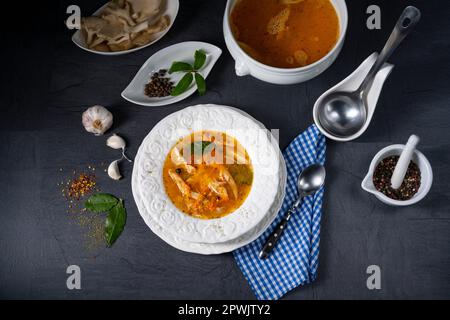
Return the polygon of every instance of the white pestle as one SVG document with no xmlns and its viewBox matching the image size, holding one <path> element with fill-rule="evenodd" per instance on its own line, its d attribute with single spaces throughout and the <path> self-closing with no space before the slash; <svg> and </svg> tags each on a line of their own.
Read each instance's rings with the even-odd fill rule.
<svg viewBox="0 0 450 320">
<path fill-rule="evenodd" d="M 395 169 L 391 178 L 391 187 L 394 189 L 399 189 L 403 182 L 409 165 L 416 147 L 420 140 L 419 136 L 411 135 L 404 149 L 403 150 L 397 163 Z"/>
</svg>

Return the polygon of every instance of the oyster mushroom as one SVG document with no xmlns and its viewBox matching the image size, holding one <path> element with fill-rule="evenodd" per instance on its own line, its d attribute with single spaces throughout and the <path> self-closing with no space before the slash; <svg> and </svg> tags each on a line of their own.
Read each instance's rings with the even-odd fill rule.
<svg viewBox="0 0 450 320">
<path fill-rule="evenodd" d="M 160 32 L 164 30 L 169 26 L 170 22 L 170 18 L 167 16 L 163 16 L 154 24 L 149 27 L 148 27 L 141 32 L 139 33 L 135 33 L 136 37 L 133 40 L 133 44 L 138 46 L 142 46 L 150 42 L 154 39 L 156 33 Z"/>
<path fill-rule="evenodd" d="M 85 34 L 86 42 L 89 47 L 95 46 L 94 42 L 96 34 L 107 24 L 107 21 L 106 21 L 101 18 L 94 16 L 90 16 L 92 17 L 88 17 L 82 18 L 81 23 L 82 30 Z"/>
<path fill-rule="evenodd" d="M 113 3 L 111 3 L 106 7 L 102 13 L 102 16 L 105 20 L 105 17 L 113 16 L 117 18 L 118 20 L 122 21 L 129 26 L 134 26 L 136 23 L 131 16 L 130 7 L 129 3 L 126 0 L 124 7 L 121 7 Z"/>
<path fill-rule="evenodd" d="M 107 23 L 104 27 L 97 32 L 97 37 L 103 41 L 105 41 L 107 45 L 111 48 L 111 45 L 115 45 L 121 50 L 125 50 L 131 46 L 130 35 L 127 29 L 123 27 L 120 21 L 116 20 L 112 22 Z"/>
<path fill-rule="evenodd" d="M 150 20 L 155 17 L 160 13 L 162 5 L 162 0 L 127 0 L 128 3 L 130 3 L 133 12 L 132 16 L 135 21 L 139 23 L 146 20 Z"/>
<path fill-rule="evenodd" d="M 167 28 L 170 23 L 170 18 L 166 16 L 160 16 L 163 0 L 115 0 L 109 2 L 107 6 L 102 10 L 100 16 L 87 17 L 82 19 L 82 33 L 85 38 L 87 46 L 98 51 L 121 51 L 130 49 L 136 46 L 142 46 L 153 40 L 155 34 Z"/>
</svg>

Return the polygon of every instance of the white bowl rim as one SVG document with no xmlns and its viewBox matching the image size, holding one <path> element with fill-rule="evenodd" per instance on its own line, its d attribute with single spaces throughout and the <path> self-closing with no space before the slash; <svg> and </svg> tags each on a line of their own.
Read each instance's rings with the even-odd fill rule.
<svg viewBox="0 0 450 320">
<path fill-rule="evenodd" d="M 378 163 L 384 156 L 388 152 L 393 150 L 404 149 L 406 145 L 400 144 L 395 144 L 386 147 L 380 150 L 374 157 L 371 162 L 368 172 L 364 178 L 361 184 L 362 188 L 366 191 L 373 194 L 383 202 L 391 205 L 400 206 L 408 206 L 416 203 L 422 200 L 429 192 L 431 188 L 433 181 L 433 173 L 432 168 L 430 163 L 424 154 L 418 150 L 414 150 L 414 154 L 420 159 L 420 163 L 424 165 L 421 168 L 421 175 L 427 177 L 426 181 L 421 180 L 421 183 L 425 182 L 421 191 L 420 187 L 418 193 L 408 200 L 398 200 L 392 199 L 377 190 L 373 191 L 366 188 L 365 183 L 368 178 L 373 176 L 373 174 L 375 167 Z M 425 172 L 423 172 L 422 168 L 425 168 Z"/>
<path fill-rule="evenodd" d="M 238 48 L 239 53 L 244 56 L 250 61 L 256 65 L 269 71 L 276 73 L 286 74 L 287 73 L 295 73 L 312 69 L 330 58 L 335 52 L 341 46 L 345 39 L 346 32 L 348 28 L 348 9 L 345 0 L 329 0 L 332 4 L 335 9 L 339 19 L 339 22 L 343 22 L 343 30 L 340 30 L 340 34 L 338 40 L 332 49 L 323 57 L 319 60 L 313 63 L 303 67 L 291 68 L 285 68 L 273 67 L 262 63 L 258 61 L 246 53 L 240 46 L 234 36 L 232 32 L 230 27 L 229 18 L 231 11 L 231 4 L 232 0 L 227 0 L 224 19 L 226 21 L 225 25 L 229 33 L 231 38 Z M 332 1 L 341 1 L 344 9 L 341 13 Z M 237 0 L 233 0 L 236 2 Z"/>
</svg>

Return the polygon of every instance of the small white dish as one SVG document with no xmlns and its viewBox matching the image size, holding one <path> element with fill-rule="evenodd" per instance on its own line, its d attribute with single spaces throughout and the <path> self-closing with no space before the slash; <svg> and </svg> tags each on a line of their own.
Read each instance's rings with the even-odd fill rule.
<svg viewBox="0 0 450 320">
<path fill-rule="evenodd" d="M 159 51 L 149 58 L 140 69 L 127 87 L 121 94 L 123 98 L 133 103 L 144 106 L 160 106 L 172 104 L 180 101 L 192 95 L 197 89 L 194 80 L 188 90 L 182 94 L 177 96 L 169 96 L 160 98 L 156 97 L 149 97 L 145 95 L 144 90 L 145 85 L 149 82 L 152 73 L 156 72 L 161 69 L 168 70 L 174 61 L 179 61 L 193 63 L 195 51 L 200 49 L 206 52 L 207 57 L 204 67 L 198 72 L 206 79 L 210 72 L 222 53 L 221 49 L 215 46 L 204 42 L 190 41 L 176 44 L 163 49 Z M 175 72 L 168 76 L 175 85 L 183 76 L 184 72 Z"/>
<path fill-rule="evenodd" d="M 114 52 L 103 52 L 94 50 L 89 48 L 86 44 L 86 42 L 80 30 L 75 32 L 72 37 L 72 41 L 80 48 L 86 51 L 96 54 L 108 56 L 116 56 L 131 53 L 145 48 L 155 43 L 163 37 L 171 28 L 175 20 L 178 13 L 179 7 L 179 0 L 166 0 L 165 5 L 164 11 L 161 15 L 168 15 L 170 18 L 170 23 L 168 27 L 164 30 L 156 34 L 154 40 L 143 46 L 138 47 L 127 50 Z M 98 9 L 93 15 L 99 15 L 107 5 L 106 3 L 105 5 Z"/>
<path fill-rule="evenodd" d="M 378 53 L 373 53 L 350 75 L 339 83 L 321 95 L 315 103 L 313 110 L 313 115 L 314 121 L 319 130 L 327 137 L 333 140 L 343 142 L 354 140 L 363 134 L 368 127 L 372 119 L 380 95 L 385 81 L 390 74 L 394 66 L 390 64 L 385 64 L 375 77 L 375 78 L 367 96 L 367 102 L 368 110 L 366 123 L 358 132 L 351 136 L 343 138 L 332 135 L 323 128 L 318 118 L 318 106 L 326 95 L 332 92 L 339 91 L 353 91 L 357 89 L 363 81 L 378 57 Z"/>
<path fill-rule="evenodd" d="M 432 185 L 433 179 L 433 174 L 431 166 L 426 157 L 419 151 L 415 150 L 413 154 L 412 160 L 419 167 L 421 174 L 421 184 L 418 191 L 411 199 L 403 201 L 391 199 L 376 189 L 373 183 L 373 173 L 379 162 L 387 157 L 396 155 L 400 156 L 406 145 L 398 144 L 386 147 L 377 153 L 371 162 L 369 170 L 361 185 L 364 190 L 375 195 L 379 200 L 389 205 L 396 206 L 406 206 L 414 204 L 423 199 L 428 193 Z"/>
<path fill-rule="evenodd" d="M 299 68 L 277 68 L 266 65 L 254 59 L 245 52 L 238 44 L 231 30 L 229 18 L 233 7 L 238 0 L 228 0 L 225 11 L 223 21 L 223 31 L 226 45 L 235 62 L 235 71 L 238 76 L 243 76 L 250 75 L 258 79 L 269 83 L 286 85 L 304 82 L 313 78 L 324 72 L 327 68 L 331 66 L 339 54 L 343 46 L 348 24 L 348 14 L 345 0 L 330 0 L 336 10 L 339 19 L 340 31 L 339 38 L 333 49 L 325 56 L 315 63 Z"/>
<path fill-rule="evenodd" d="M 271 140 L 279 153 L 279 160 L 280 182 L 277 195 L 273 204 L 266 214 L 263 220 L 254 228 L 248 232 L 237 238 L 229 241 L 211 244 L 205 243 L 199 243 L 186 241 L 171 233 L 160 225 L 150 215 L 144 204 L 141 194 L 142 192 L 137 184 L 138 177 L 141 173 L 142 168 L 135 166 L 133 167 L 132 190 L 133 194 L 139 213 L 147 225 L 155 234 L 172 247 L 187 252 L 198 254 L 209 255 L 220 254 L 236 250 L 252 242 L 260 237 L 263 232 L 272 224 L 282 206 L 285 195 L 285 191 L 287 180 L 286 164 L 277 143 L 275 137 Z M 228 107 L 255 121 L 263 129 L 265 129 L 264 125 L 243 111 L 235 108 Z M 136 161 L 139 161 L 139 153 L 136 157 Z"/>
</svg>

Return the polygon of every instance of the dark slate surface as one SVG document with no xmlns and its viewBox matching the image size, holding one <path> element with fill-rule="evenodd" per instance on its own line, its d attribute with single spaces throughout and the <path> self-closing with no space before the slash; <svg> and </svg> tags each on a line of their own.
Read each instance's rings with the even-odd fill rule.
<svg viewBox="0 0 450 320">
<path fill-rule="evenodd" d="M 450 218 L 449 214 L 450 162 L 449 128 L 450 106 L 450 35 L 449 4 L 445 1 L 348 1 L 350 20 L 345 46 L 335 64 L 320 76 L 304 84 L 283 87 L 267 84 L 249 77 L 235 77 L 233 62 L 224 44 L 221 23 L 225 2 L 216 0 L 181 0 L 181 9 L 173 29 L 157 44 L 133 54 L 117 57 L 101 57 L 80 50 L 70 42 L 71 32 L 64 29 L 65 7 L 76 2 L 86 14 L 97 8 L 102 1 L 57 1 L 29 9 L 26 20 L 15 30 L 2 26 L 1 38 L 0 135 L 1 226 L 0 239 L 0 298 L 141 299 L 254 299 L 253 294 L 230 254 L 205 256 L 183 253 L 167 245 L 151 232 L 140 217 L 132 198 L 130 184 L 131 165 L 124 168 L 125 179 L 117 183 L 102 176 L 100 183 L 103 190 L 124 197 L 129 213 L 126 230 L 112 249 L 87 250 L 82 229 L 67 212 L 57 184 L 72 169 L 114 160 L 115 154 L 104 146 L 105 139 L 87 134 L 80 125 L 81 112 L 90 105 L 101 104 L 109 107 L 117 118 L 112 131 L 122 134 L 129 142 L 129 154 L 135 154 L 141 141 L 153 126 L 165 116 L 184 107 L 200 103 L 214 103 L 238 106 L 271 128 L 281 128 L 281 146 L 285 147 L 299 133 L 312 123 L 312 104 L 322 92 L 349 74 L 366 56 L 382 47 L 396 19 L 405 5 L 414 3 L 423 10 L 423 18 L 417 29 L 392 58 L 395 68 L 386 85 L 371 126 L 365 134 L 355 142 L 344 144 L 329 142 L 327 156 L 328 177 L 322 231 L 319 277 L 316 283 L 290 292 L 285 299 L 347 299 L 450 298 Z M 145 60 L 159 49 L 186 40 L 206 41 L 222 47 L 224 54 L 208 79 L 209 92 L 203 97 L 193 96 L 175 105 L 150 109 L 132 105 L 121 98 L 120 93 Z M 405 141 L 412 132 L 422 137 L 420 148 L 428 157 L 434 169 L 435 181 L 429 196 L 418 205 L 402 209 L 385 206 L 361 190 L 360 183 L 373 155 L 384 146 Z M 369 4 L 379 4 L 382 10 L 382 30 L 368 31 L 365 27 L 365 10 Z M 69 264 L 78 264 L 82 270 L 82 291 L 66 290 L 66 269 Z M 369 291 L 366 287 L 366 267 L 372 264 L 380 265 L 382 272 L 382 290 Z"/>
</svg>

